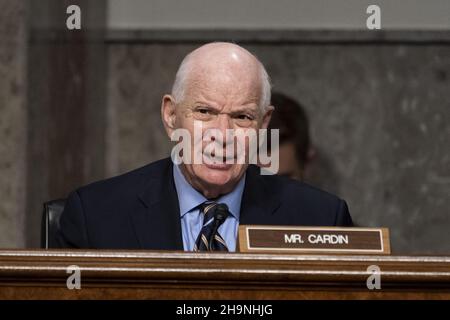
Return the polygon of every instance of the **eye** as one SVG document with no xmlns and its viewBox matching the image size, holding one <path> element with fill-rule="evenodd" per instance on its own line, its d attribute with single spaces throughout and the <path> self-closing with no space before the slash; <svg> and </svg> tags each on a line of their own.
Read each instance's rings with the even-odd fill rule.
<svg viewBox="0 0 450 320">
<path fill-rule="evenodd" d="M 195 108 L 194 109 L 194 116 L 197 120 L 206 121 L 213 119 L 214 115 L 214 110 L 205 106 L 199 106 Z"/>
<path fill-rule="evenodd" d="M 253 117 L 249 115 L 245 114 L 241 114 L 237 116 L 237 119 L 242 120 L 247 120 L 252 121 L 253 119 Z"/>
<path fill-rule="evenodd" d="M 200 114 L 205 115 L 211 114 L 211 110 L 209 108 L 205 107 L 197 107 L 194 111 Z"/>
</svg>

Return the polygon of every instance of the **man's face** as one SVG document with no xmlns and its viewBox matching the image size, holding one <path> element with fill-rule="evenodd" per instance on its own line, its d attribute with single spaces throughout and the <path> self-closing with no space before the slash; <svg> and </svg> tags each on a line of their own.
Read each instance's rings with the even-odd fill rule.
<svg viewBox="0 0 450 320">
<path fill-rule="evenodd" d="M 187 129 L 191 135 L 191 164 L 183 164 L 181 168 L 186 178 L 192 186 L 209 198 L 214 198 L 222 194 L 230 192 L 242 177 L 248 165 L 236 163 L 237 156 L 235 153 L 233 163 L 225 163 L 224 158 L 232 156 L 227 154 L 225 141 L 219 145 L 223 153 L 223 157 L 209 157 L 210 162 L 204 160 L 211 153 L 205 152 L 206 145 L 220 141 L 213 135 L 200 141 L 194 141 L 194 124 L 201 124 L 203 134 L 209 129 L 214 129 L 220 131 L 225 140 L 227 129 L 241 129 L 244 133 L 248 130 L 257 130 L 261 128 L 267 128 L 270 119 L 271 109 L 264 112 L 259 108 L 260 94 L 259 77 L 242 75 L 237 76 L 231 72 L 196 76 L 194 81 L 190 81 L 186 88 L 183 100 L 179 102 L 171 101 L 174 105 L 174 127 Z M 202 157 L 201 163 L 194 163 L 194 143 L 201 143 Z M 167 104 L 172 97 L 166 96 L 165 100 Z M 245 144 L 245 153 L 248 154 L 248 144 Z"/>
</svg>

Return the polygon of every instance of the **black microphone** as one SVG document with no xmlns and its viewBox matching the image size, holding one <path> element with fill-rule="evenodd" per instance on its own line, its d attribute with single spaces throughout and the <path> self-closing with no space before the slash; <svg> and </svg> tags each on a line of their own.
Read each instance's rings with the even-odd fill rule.
<svg viewBox="0 0 450 320">
<path fill-rule="evenodd" d="M 223 203 L 219 203 L 215 208 L 213 224 L 213 232 L 211 233 L 211 237 L 215 237 L 214 236 L 217 232 L 217 230 L 222 223 L 226 220 L 229 214 L 228 206 Z"/>
<path fill-rule="evenodd" d="M 217 222 L 215 221 L 219 222 L 219 224 L 223 223 L 225 221 L 229 214 L 228 206 L 226 204 L 222 203 L 221 203 L 216 206 L 214 216 L 214 221 Z"/>
</svg>

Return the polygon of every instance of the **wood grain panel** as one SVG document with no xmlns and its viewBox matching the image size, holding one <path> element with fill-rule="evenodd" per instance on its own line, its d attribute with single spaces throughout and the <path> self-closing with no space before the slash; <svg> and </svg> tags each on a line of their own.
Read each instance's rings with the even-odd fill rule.
<svg viewBox="0 0 450 320">
<path fill-rule="evenodd" d="M 0 255 L 0 299 L 171 299 L 450 299 L 450 257 L 428 256 L 409 257 L 405 256 L 361 256 L 242 254 L 129 251 L 119 251 L 1 250 Z M 66 289 L 66 268 L 70 265 L 78 265 L 81 271 L 81 290 Z M 381 290 L 368 290 L 365 281 L 371 274 L 366 269 L 373 264 L 381 269 Z"/>
</svg>

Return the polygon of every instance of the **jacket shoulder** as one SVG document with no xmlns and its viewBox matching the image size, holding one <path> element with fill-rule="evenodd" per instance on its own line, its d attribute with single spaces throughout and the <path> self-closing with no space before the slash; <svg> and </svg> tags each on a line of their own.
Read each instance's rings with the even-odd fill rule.
<svg viewBox="0 0 450 320">
<path fill-rule="evenodd" d="M 295 180 L 285 177 L 274 175 L 270 176 L 262 176 L 265 182 L 273 192 L 275 192 L 281 197 L 285 199 L 290 199 L 298 201 L 301 200 L 306 201 L 326 203 L 329 202 L 335 203 L 336 201 L 340 201 L 341 199 L 335 195 L 311 185 L 305 182 Z"/>
<path fill-rule="evenodd" d="M 128 172 L 112 177 L 94 182 L 81 187 L 76 190 L 80 195 L 84 195 L 92 193 L 98 194 L 99 193 L 107 194 L 116 190 L 122 192 L 125 190 L 133 191 L 145 180 L 153 178 L 162 178 L 162 176 L 169 166 L 171 162 L 170 158 L 165 158 Z"/>
<path fill-rule="evenodd" d="M 350 225 L 351 221 L 346 202 L 337 196 L 308 184 L 303 182 L 276 175 L 260 175 L 262 180 L 270 194 L 279 199 L 280 205 L 277 213 L 293 224 L 300 225 L 326 225 L 330 226 L 337 225 Z M 342 216 L 345 221 L 341 223 Z"/>
</svg>

